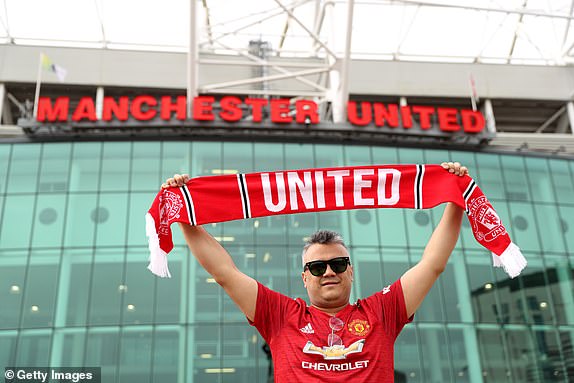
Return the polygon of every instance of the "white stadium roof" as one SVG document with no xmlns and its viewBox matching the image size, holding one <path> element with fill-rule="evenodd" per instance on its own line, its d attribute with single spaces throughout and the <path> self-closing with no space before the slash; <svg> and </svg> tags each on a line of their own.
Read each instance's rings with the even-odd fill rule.
<svg viewBox="0 0 574 383">
<path fill-rule="evenodd" d="M 353 8 L 351 58 L 384 60 L 539 65 L 563 66 L 574 63 L 573 0 L 355 0 Z M 190 38 L 190 0 L 0 0 L 0 44 L 73 47 L 186 52 Z M 239 53 L 248 49 L 249 41 L 256 40 L 269 42 L 273 54 L 285 57 L 326 57 L 329 50 L 338 56 L 344 54 L 348 10 L 348 0 L 203 0 L 195 2 L 198 43 L 202 52 L 221 53 Z"/>
</svg>

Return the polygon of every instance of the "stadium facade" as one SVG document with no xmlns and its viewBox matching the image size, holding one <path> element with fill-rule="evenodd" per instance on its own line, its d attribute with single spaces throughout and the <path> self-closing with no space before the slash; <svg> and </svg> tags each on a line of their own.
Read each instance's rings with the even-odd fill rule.
<svg viewBox="0 0 574 383">
<path fill-rule="evenodd" d="M 2 46 L 5 63 L 0 76 L 3 112 L 0 147 L 0 362 L 4 366 L 101 366 L 104 382 L 267 382 L 270 366 L 261 338 L 209 275 L 194 261 L 177 229 L 170 259 L 171 279 L 157 279 L 146 268 L 148 252 L 143 219 L 162 181 L 174 173 L 186 172 L 193 176 L 241 173 L 269 170 L 403 163 L 438 163 L 450 159 L 465 164 L 491 201 L 530 264 L 520 277 L 513 279 L 491 265 L 491 256 L 475 242 L 466 219 L 457 245 L 445 271 L 395 345 L 396 382 L 569 382 L 574 375 L 574 142 L 572 127 L 574 109 L 567 93 L 572 87 L 572 71 L 568 68 L 352 61 L 348 120 L 334 123 L 327 104 L 282 104 L 282 98 L 304 93 L 292 79 L 280 79 L 270 98 L 259 88 L 201 93 L 195 114 L 186 114 L 184 54 L 50 48 L 45 52 L 66 62 L 71 77 L 65 85 L 47 81 L 41 91 L 43 105 L 35 118 L 31 106 L 35 91 L 34 60 L 40 47 Z M 351 299 L 362 298 L 390 284 L 419 259 L 435 224 L 440 220 L 442 206 L 431 210 L 356 210 L 269 217 L 210 225 L 206 228 L 228 249 L 239 268 L 271 288 L 294 297 L 307 297 L 301 282 L 301 249 L 304 238 L 320 227 L 340 231 L 349 245 L 356 276 Z M 491 84 L 480 104 L 479 118 L 473 118 L 466 87 L 444 79 L 466 78 L 469 69 Z M 207 63 L 200 70 L 202 82 L 223 81 L 238 74 Z M 252 70 L 231 57 L 236 72 Z M 250 98 L 264 102 L 259 114 Z"/>
</svg>

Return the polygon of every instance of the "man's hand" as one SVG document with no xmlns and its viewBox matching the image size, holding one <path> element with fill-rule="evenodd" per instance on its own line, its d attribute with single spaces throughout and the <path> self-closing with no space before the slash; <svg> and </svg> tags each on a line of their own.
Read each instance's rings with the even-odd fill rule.
<svg viewBox="0 0 574 383">
<path fill-rule="evenodd" d="M 467 167 L 463 166 L 458 162 L 444 162 L 440 164 L 444 169 L 449 171 L 449 172 L 459 176 L 463 176 L 468 174 L 468 170 Z"/>
<path fill-rule="evenodd" d="M 184 175 L 176 174 L 171 178 L 168 178 L 161 186 L 162 188 L 173 187 L 180 187 L 182 186 L 189 181 L 190 178 L 188 174 L 182 174 Z"/>
</svg>

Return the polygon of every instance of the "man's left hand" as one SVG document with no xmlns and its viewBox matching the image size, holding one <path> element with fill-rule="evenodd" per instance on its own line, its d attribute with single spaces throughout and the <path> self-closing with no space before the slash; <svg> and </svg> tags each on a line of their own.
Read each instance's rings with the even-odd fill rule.
<svg viewBox="0 0 574 383">
<path fill-rule="evenodd" d="M 449 172 L 459 176 L 463 176 L 468 174 L 468 168 L 464 166 L 463 166 L 458 162 L 444 162 L 440 164 L 444 169 L 449 171 Z"/>
</svg>

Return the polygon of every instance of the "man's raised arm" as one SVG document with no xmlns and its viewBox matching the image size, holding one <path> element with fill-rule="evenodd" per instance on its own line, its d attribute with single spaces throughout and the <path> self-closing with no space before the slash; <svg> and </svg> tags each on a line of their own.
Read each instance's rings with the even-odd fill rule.
<svg viewBox="0 0 574 383">
<path fill-rule="evenodd" d="M 204 229 L 200 226 L 192 226 L 187 224 L 179 223 L 181 229 L 187 244 L 191 252 L 201 265 L 227 293 L 249 320 L 254 321 L 258 287 L 257 283 L 254 279 L 243 273 L 238 269 L 227 251 Z M 161 187 L 181 186 L 189 180 L 189 176 L 176 174 L 173 178 L 169 178 Z"/>
<path fill-rule="evenodd" d="M 450 256 L 456 244 L 460 232 L 463 210 L 453 203 L 449 202 L 445 208 L 443 215 L 439 223 L 435 229 L 423 253 L 421 260 L 401 277 L 401 283 L 408 317 L 412 316 L 421 304 L 424 299 L 441 273 L 443 272 Z M 441 164 L 445 170 L 460 176 L 467 174 L 468 170 L 458 162 L 454 163 L 450 162 Z"/>
</svg>

